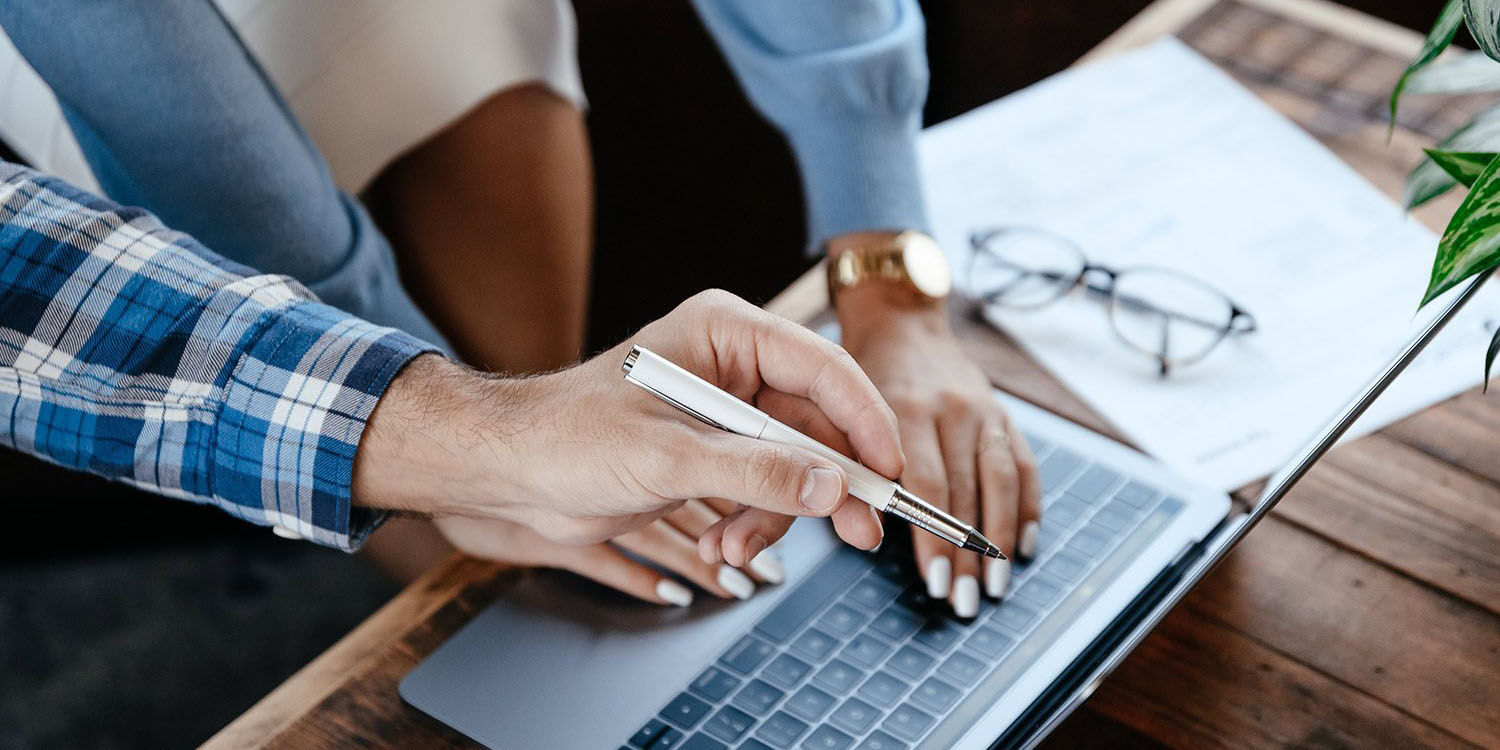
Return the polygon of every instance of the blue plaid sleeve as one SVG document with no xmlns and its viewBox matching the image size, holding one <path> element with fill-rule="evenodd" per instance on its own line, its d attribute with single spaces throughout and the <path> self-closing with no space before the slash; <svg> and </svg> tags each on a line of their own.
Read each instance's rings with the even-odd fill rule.
<svg viewBox="0 0 1500 750">
<path fill-rule="evenodd" d="M 378 399 L 397 372 L 413 357 L 435 348 L 404 333 L 374 325 L 320 303 L 303 287 L 287 277 L 261 274 L 217 256 L 186 235 L 168 230 L 145 211 L 122 207 L 26 169 L 0 161 L 0 420 L 0 440 L 19 450 L 68 467 L 103 475 L 167 496 L 214 505 L 240 518 L 290 531 L 324 545 L 353 551 L 380 522 L 382 515 L 350 503 L 355 449 Z"/>
</svg>

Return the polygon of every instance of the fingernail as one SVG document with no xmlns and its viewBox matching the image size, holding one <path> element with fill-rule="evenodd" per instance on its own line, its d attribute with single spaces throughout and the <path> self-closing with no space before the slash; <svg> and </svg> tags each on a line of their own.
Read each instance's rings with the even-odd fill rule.
<svg viewBox="0 0 1500 750">
<path fill-rule="evenodd" d="M 764 580 L 773 584 L 779 584 L 785 581 L 786 574 L 785 567 L 779 555 L 774 550 L 765 550 L 751 559 L 749 565 L 750 569 Z"/>
<path fill-rule="evenodd" d="M 837 503 L 841 495 L 842 484 L 838 471 L 823 467 L 814 467 L 808 471 L 802 486 L 800 501 L 802 506 L 812 512 L 822 514 L 831 510 Z"/>
<path fill-rule="evenodd" d="M 963 575 L 956 580 L 953 593 L 952 604 L 955 615 L 962 618 L 972 618 L 978 614 L 979 587 L 977 579 L 973 576 Z"/>
<path fill-rule="evenodd" d="M 884 531 L 882 519 L 879 513 L 875 510 L 873 506 L 867 506 L 871 517 L 879 534 L 879 539 L 869 551 L 874 552 L 878 552 L 883 543 L 884 537 Z"/>
<path fill-rule="evenodd" d="M 1023 527 L 1020 537 L 1018 548 L 1019 554 L 1025 558 L 1029 558 L 1034 557 L 1036 550 L 1036 542 L 1039 529 L 1039 523 L 1033 520 L 1026 523 Z"/>
<path fill-rule="evenodd" d="M 985 580 L 987 596 L 998 599 L 1003 597 L 1009 584 L 1011 576 L 1011 565 L 1009 560 L 989 559 L 987 563 Z"/>
<path fill-rule="evenodd" d="M 746 541 L 744 551 L 744 558 L 747 562 L 752 560 L 764 551 L 768 546 L 767 540 L 761 535 L 757 533 L 750 536 Z"/>
<path fill-rule="evenodd" d="M 669 579 L 661 579 L 656 586 L 656 593 L 662 600 L 679 607 L 688 607 L 693 602 L 693 595 L 691 591 L 679 583 Z"/>
<path fill-rule="evenodd" d="M 951 564 L 947 557 L 936 556 L 929 563 L 926 577 L 928 596 L 933 599 L 945 599 L 950 593 Z"/>
<path fill-rule="evenodd" d="M 738 569 L 727 565 L 720 565 L 717 574 L 717 580 L 720 586 L 738 599 L 747 600 L 754 592 L 755 586 L 751 579 Z"/>
</svg>

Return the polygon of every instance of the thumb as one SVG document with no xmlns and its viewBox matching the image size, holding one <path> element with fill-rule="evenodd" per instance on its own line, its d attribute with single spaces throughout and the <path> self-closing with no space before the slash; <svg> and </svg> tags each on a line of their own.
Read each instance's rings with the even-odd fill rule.
<svg viewBox="0 0 1500 750">
<path fill-rule="evenodd" d="M 843 471 L 830 461 L 808 450 L 719 432 L 705 434 L 697 450 L 678 475 L 680 497 L 721 497 L 739 504 L 787 515 L 810 516 L 828 516 L 839 507 L 847 493 L 848 481 Z"/>
</svg>

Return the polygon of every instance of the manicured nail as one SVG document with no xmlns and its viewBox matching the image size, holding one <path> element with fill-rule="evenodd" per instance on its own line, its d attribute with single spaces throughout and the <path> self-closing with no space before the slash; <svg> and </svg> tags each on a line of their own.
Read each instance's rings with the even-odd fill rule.
<svg viewBox="0 0 1500 750">
<path fill-rule="evenodd" d="M 936 556 L 929 563 L 926 578 L 928 596 L 933 599 L 944 599 L 949 595 L 951 579 L 951 564 L 948 558 L 941 556 Z"/>
<path fill-rule="evenodd" d="M 1024 558 L 1031 558 L 1035 556 L 1036 550 L 1036 544 L 1039 527 L 1038 522 L 1033 520 L 1026 523 L 1023 527 L 1020 537 L 1018 548 L 1019 554 Z"/>
<path fill-rule="evenodd" d="M 803 483 L 800 500 L 802 506 L 813 513 L 824 514 L 829 512 L 837 503 L 841 497 L 842 483 L 838 471 L 823 467 L 814 467 L 808 471 Z"/>
<path fill-rule="evenodd" d="M 749 566 L 753 572 L 767 582 L 777 584 L 784 582 L 786 575 L 785 567 L 779 555 L 774 551 L 768 549 L 750 559 Z"/>
<path fill-rule="evenodd" d="M 717 581 L 721 587 L 740 600 L 747 600 L 754 592 L 755 586 L 751 579 L 738 569 L 727 565 L 721 565 L 717 572 Z"/>
<path fill-rule="evenodd" d="M 679 607 L 689 607 L 694 599 L 691 591 L 676 581 L 664 578 L 660 580 L 656 586 L 656 593 L 662 600 Z"/>
<path fill-rule="evenodd" d="M 987 563 L 985 582 L 987 595 L 997 599 L 1003 597 L 1009 584 L 1011 576 L 1011 564 L 1009 560 L 989 559 Z"/>
<path fill-rule="evenodd" d="M 952 604 L 955 615 L 962 618 L 972 618 L 978 614 L 979 590 L 978 580 L 974 576 L 964 575 L 958 577 L 954 585 Z"/>
</svg>

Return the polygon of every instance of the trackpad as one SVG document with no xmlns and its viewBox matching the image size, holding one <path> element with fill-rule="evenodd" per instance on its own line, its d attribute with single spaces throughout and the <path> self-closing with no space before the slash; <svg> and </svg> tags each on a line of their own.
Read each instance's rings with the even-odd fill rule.
<svg viewBox="0 0 1500 750">
<path fill-rule="evenodd" d="M 685 609 L 648 604 L 576 577 L 549 571 L 526 577 L 404 678 L 399 691 L 407 702 L 491 748 L 612 747 L 622 743 L 820 562 L 836 544 L 824 521 L 799 521 L 778 548 L 789 572 L 786 584 L 764 588 L 747 602 L 728 602 L 700 593 L 694 606 Z"/>
</svg>

